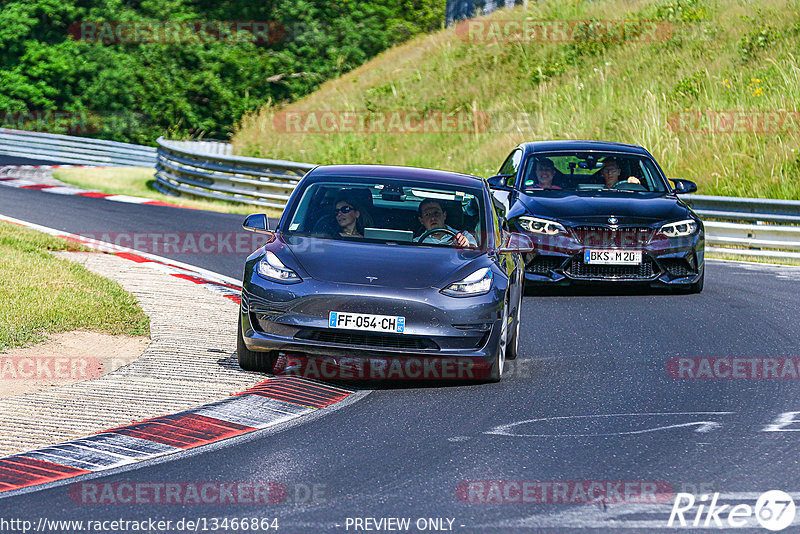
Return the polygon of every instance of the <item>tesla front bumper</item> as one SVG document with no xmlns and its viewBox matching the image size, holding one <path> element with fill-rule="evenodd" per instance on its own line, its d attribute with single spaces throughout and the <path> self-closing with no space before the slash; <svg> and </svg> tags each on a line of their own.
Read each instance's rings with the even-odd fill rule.
<svg viewBox="0 0 800 534">
<path fill-rule="evenodd" d="M 486 295 L 457 298 L 445 296 L 434 288 L 416 289 L 390 289 L 366 285 L 339 284 L 318 282 L 285 285 L 268 281 L 253 274 L 251 281 L 245 284 L 242 294 L 241 314 L 243 338 L 248 349 L 255 351 L 274 351 L 292 355 L 315 357 L 388 359 L 411 356 L 422 356 L 428 358 L 468 358 L 489 364 L 494 360 L 502 320 L 503 288 L 495 288 Z M 328 323 L 330 311 L 405 317 L 405 333 L 388 333 L 330 328 Z"/>
</svg>

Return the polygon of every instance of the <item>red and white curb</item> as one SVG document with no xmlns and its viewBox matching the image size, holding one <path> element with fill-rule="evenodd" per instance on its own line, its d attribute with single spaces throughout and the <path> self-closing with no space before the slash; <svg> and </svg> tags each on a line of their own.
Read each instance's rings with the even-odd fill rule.
<svg viewBox="0 0 800 534">
<path fill-rule="evenodd" d="M 50 235 L 77 242 L 93 250 L 114 254 L 119 257 L 139 263 L 145 263 L 149 266 L 164 273 L 193 282 L 222 295 L 238 304 L 241 300 L 241 285 L 238 280 L 187 264 L 152 254 L 71 233 L 62 231 L 3 215 L 0 215 L 0 220 L 46 233 Z"/>
<path fill-rule="evenodd" d="M 22 166 L 5 166 L 0 169 L 0 185 L 24 189 L 44 191 L 50 193 L 96 198 L 113 201 L 137 204 L 153 205 L 173 207 L 188 209 L 195 209 L 176 204 L 140 197 L 124 195 L 116 195 L 82 189 L 74 186 L 63 186 L 39 183 L 34 180 L 4 176 L 6 170 L 29 169 L 39 169 L 44 170 L 58 168 L 81 167 L 92 167 L 94 166 L 71 165 L 59 165 L 37 166 L 24 165 Z"/>
<path fill-rule="evenodd" d="M 272 377 L 237 395 L 187 411 L 155 418 L 113 429 L 91 436 L 0 459 L 0 493 L 12 491 L 118 467 L 166 455 L 263 429 L 297 418 L 342 401 L 352 394 L 352 390 L 297 377 Z M 1 220 L 81 243 L 90 248 L 111 253 L 128 260 L 145 263 L 168 274 L 197 283 L 236 302 L 240 302 L 241 285 L 234 279 L 179 262 L 1 215 Z"/>
<path fill-rule="evenodd" d="M 267 428 L 314 412 L 344 400 L 354 391 L 297 377 L 276 377 L 268 379 L 241 393 L 213 403 L 175 414 L 163 416 L 112 429 L 90 436 L 0 459 L 0 493 L 12 491 L 115 468 L 167 455 Z"/>
</svg>

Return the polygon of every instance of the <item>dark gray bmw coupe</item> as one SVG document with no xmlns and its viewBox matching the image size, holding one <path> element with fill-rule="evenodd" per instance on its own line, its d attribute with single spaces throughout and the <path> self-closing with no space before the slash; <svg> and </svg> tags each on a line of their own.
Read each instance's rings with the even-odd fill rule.
<svg viewBox="0 0 800 534">
<path fill-rule="evenodd" d="M 500 380 L 505 360 L 516 358 L 523 277 L 522 253 L 534 250 L 529 237 L 504 231 L 485 179 L 450 172 L 407 167 L 345 165 L 317 167 L 305 175 L 292 194 L 276 227 L 270 230 L 265 215 L 250 215 L 243 224 L 246 229 L 267 234 L 268 242 L 249 257 L 245 264 L 238 338 L 238 357 L 241 368 L 271 372 L 291 366 L 291 362 L 318 360 L 382 362 L 381 373 L 359 367 L 352 374 L 334 373 L 323 377 L 439 379 L 443 378 Z"/>
<path fill-rule="evenodd" d="M 502 202 L 510 229 L 525 233 L 534 239 L 536 253 L 526 255 L 526 285 L 565 285 L 575 283 L 634 283 L 698 293 L 704 288 L 704 230 L 702 221 L 677 195 L 696 191 L 696 185 L 688 180 L 672 179 L 672 186 L 651 154 L 641 146 L 597 141 L 545 141 L 524 143 L 515 148 L 502 165 L 498 174 L 488 180 L 498 201 Z"/>
</svg>

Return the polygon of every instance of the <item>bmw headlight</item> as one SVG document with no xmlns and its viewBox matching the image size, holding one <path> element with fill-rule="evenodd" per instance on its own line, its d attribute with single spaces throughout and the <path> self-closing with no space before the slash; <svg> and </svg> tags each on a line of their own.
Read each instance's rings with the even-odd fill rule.
<svg viewBox="0 0 800 534">
<path fill-rule="evenodd" d="M 666 224 L 659 229 L 659 232 L 670 238 L 685 237 L 694 234 L 697 230 L 697 222 L 691 219 L 688 219 L 680 221 Z"/>
<path fill-rule="evenodd" d="M 295 271 L 285 266 L 273 252 L 267 251 L 264 258 L 258 262 L 256 268 L 259 275 L 268 279 L 283 283 L 294 283 L 302 280 Z"/>
<path fill-rule="evenodd" d="M 560 233 L 566 233 L 565 227 L 559 223 L 551 220 L 527 216 L 522 216 L 517 219 L 520 227 L 524 230 L 528 232 L 549 235 L 556 235 Z"/>
<path fill-rule="evenodd" d="M 492 271 L 487 267 L 477 270 L 463 279 L 448 286 L 440 292 L 447 295 L 456 297 L 481 295 L 490 291 L 492 284 Z"/>
</svg>

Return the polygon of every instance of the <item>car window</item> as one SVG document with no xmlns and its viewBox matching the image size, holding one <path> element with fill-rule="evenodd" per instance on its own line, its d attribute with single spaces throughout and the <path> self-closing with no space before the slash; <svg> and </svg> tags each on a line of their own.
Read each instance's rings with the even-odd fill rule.
<svg viewBox="0 0 800 534">
<path fill-rule="evenodd" d="M 508 157 L 501 167 L 498 174 L 509 175 L 513 175 L 506 179 L 506 185 L 510 187 L 514 186 L 516 177 L 523 154 L 521 149 L 515 149 Z"/>
<path fill-rule="evenodd" d="M 526 159 L 523 170 L 522 191 L 527 194 L 535 194 L 549 190 L 567 190 L 590 191 L 616 190 L 633 193 L 666 192 L 665 180 L 650 157 L 629 154 L 592 152 L 586 152 L 566 152 L 533 154 Z"/>
<path fill-rule="evenodd" d="M 325 239 L 341 239 L 420 246 L 451 246 L 452 233 L 464 233 L 472 248 L 484 248 L 486 207 L 482 190 L 476 187 L 471 188 L 382 178 L 350 178 L 342 177 L 308 183 L 299 193 L 299 199 L 282 220 L 282 231 L 288 236 L 304 236 Z M 444 228 L 450 232 L 437 232 L 428 236 L 423 235 L 429 231 L 428 225 L 435 229 Z"/>
</svg>

